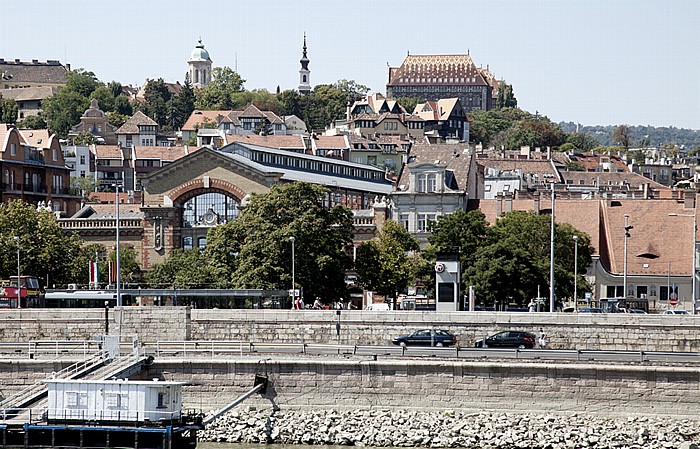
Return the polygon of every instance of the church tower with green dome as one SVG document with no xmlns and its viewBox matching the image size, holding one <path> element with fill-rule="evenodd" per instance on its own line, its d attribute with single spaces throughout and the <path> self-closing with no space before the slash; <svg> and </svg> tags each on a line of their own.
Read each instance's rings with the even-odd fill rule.
<svg viewBox="0 0 700 449">
<path fill-rule="evenodd" d="M 197 42 L 199 43 L 192 52 L 189 60 L 188 61 L 188 73 L 190 82 L 193 87 L 204 88 L 211 80 L 211 75 L 212 61 L 210 58 L 209 53 L 205 49 L 201 39 Z"/>
</svg>

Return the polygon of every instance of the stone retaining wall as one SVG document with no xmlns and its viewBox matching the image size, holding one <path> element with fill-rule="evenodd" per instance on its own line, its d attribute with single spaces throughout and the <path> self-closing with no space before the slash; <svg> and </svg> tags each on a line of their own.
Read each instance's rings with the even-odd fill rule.
<svg viewBox="0 0 700 449">
<path fill-rule="evenodd" d="M 185 406 L 211 411 L 229 403 L 252 387 L 255 374 L 266 374 L 271 382 L 266 396 L 256 395 L 245 401 L 245 405 L 266 408 L 278 406 L 282 409 L 409 409 L 487 411 L 534 413 L 589 413 L 607 416 L 639 414 L 657 416 L 668 415 L 678 417 L 696 416 L 700 405 L 700 369 L 695 367 L 659 367 L 606 365 L 444 361 L 438 360 L 381 360 L 301 358 L 283 359 L 255 359 L 186 361 L 160 358 L 142 377 L 146 379 L 158 376 L 167 380 L 186 381 L 196 384 L 185 389 Z"/>
<path fill-rule="evenodd" d="M 138 335 L 141 341 L 148 342 L 171 340 L 234 340 L 276 342 L 336 343 L 364 345 L 389 344 L 393 337 L 424 327 L 447 328 L 456 335 L 460 346 L 473 346 L 474 340 L 501 330 L 512 329 L 525 330 L 537 333 L 541 327 L 547 332 L 551 348 L 668 351 L 700 351 L 700 316 L 603 314 L 457 312 L 449 313 L 392 311 L 388 312 L 342 311 L 340 315 L 340 337 L 336 333 L 337 313 L 333 311 L 243 310 L 191 309 L 184 307 L 125 307 L 109 310 L 110 333 L 120 332 L 124 335 Z M 104 332 L 104 309 L 14 309 L 0 311 L 0 341 L 59 340 L 88 340 Z"/>
</svg>

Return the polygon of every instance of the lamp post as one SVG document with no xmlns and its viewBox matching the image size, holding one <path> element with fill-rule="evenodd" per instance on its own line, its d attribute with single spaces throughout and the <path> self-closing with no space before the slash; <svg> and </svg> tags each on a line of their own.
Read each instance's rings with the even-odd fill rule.
<svg viewBox="0 0 700 449">
<path fill-rule="evenodd" d="M 14 236 L 14 240 L 16 244 L 17 248 L 17 303 L 17 307 L 21 309 L 21 283 L 20 276 L 21 278 L 20 263 L 20 236 Z"/>
<path fill-rule="evenodd" d="M 669 213 L 668 215 L 670 216 L 693 217 L 693 228 L 692 241 L 693 245 L 692 254 L 691 283 L 691 294 L 692 298 L 691 301 L 693 309 L 692 314 L 696 314 L 696 278 L 697 264 L 696 260 L 697 254 L 696 255 L 697 247 L 696 243 L 697 227 L 697 206 L 695 203 L 693 214 L 683 214 Z M 669 278 L 670 276 L 670 264 L 669 266 Z M 670 296 L 670 289 L 669 291 L 669 298 Z"/>
<path fill-rule="evenodd" d="M 292 308 L 296 307 L 296 301 L 295 278 L 295 237 L 290 235 L 289 240 L 291 242 L 292 248 Z"/>
<path fill-rule="evenodd" d="M 554 258 L 555 236 L 555 184 L 551 182 L 551 224 L 550 247 L 550 296 L 549 300 L 550 306 L 550 312 L 554 313 L 555 309 L 555 301 L 554 278 Z"/>
<path fill-rule="evenodd" d="M 575 244 L 574 263 L 574 306 L 576 311 L 578 311 L 577 292 L 577 265 L 578 243 L 579 237 L 576 235 L 574 235 L 573 238 Z"/>
<path fill-rule="evenodd" d="M 113 185 L 115 188 L 116 221 L 116 286 L 117 306 L 120 307 L 122 306 L 121 290 L 120 261 L 120 222 L 119 199 L 119 185 L 115 183 Z"/>
<path fill-rule="evenodd" d="M 628 294 L 627 293 L 627 252 L 628 254 L 627 246 L 628 246 L 627 242 L 630 237 L 629 231 L 634 228 L 628 224 L 629 214 L 624 215 L 625 220 L 625 224 L 624 231 L 625 231 L 624 238 L 624 248 L 623 271 L 623 298 L 627 298 Z"/>
</svg>

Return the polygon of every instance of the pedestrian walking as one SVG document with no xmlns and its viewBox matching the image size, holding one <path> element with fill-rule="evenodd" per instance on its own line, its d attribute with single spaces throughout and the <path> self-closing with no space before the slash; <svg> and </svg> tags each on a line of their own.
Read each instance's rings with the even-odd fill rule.
<svg viewBox="0 0 700 449">
<path fill-rule="evenodd" d="M 538 344 L 540 348 L 545 348 L 547 345 L 547 340 L 546 338 L 547 336 L 543 328 L 540 328 L 539 335 Z"/>
<path fill-rule="evenodd" d="M 535 300 L 531 300 L 528 305 L 528 312 L 535 312 L 536 310 L 536 305 L 534 301 Z"/>
</svg>

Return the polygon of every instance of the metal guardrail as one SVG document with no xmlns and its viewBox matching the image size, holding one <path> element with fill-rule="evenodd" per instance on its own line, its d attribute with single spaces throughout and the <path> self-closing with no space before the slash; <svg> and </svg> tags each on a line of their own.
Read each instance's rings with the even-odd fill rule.
<svg viewBox="0 0 700 449">
<path fill-rule="evenodd" d="M 350 345 L 295 343 L 275 343 L 232 341 L 212 341 L 159 341 L 153 346 L 146 345 L 145 350 L 157 356 L 185 357 L 192 356 L 204 356 L 247 355 L 259 353 L 327 355 L 349 355 L 377 357 L 382 356 L 417 357 L 436 357 L 466 359 L 493 359 L 589 361 L 647 362 L 700 363 L 700 352 L 626 351 L 595 350 L 579 349 L 503 349 L 460 347 L 384 346 L 364 345 Z"/>
<path fill-rule="evenodd" d="M 94 341 L 86 341 L 52 340 L 50 341 L 8 342 L 0 342 L 0 358 L 10 356 L 14 357 L 23 356 L 31 359 L 51 357 L 56 359 L 68 356 L 74 357 L 79 356 L 83 358 L 87 358 L 99 351 L 99 345 Z"/>
</svg>

